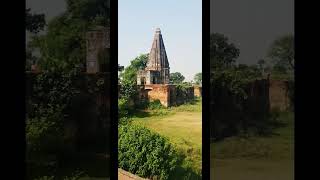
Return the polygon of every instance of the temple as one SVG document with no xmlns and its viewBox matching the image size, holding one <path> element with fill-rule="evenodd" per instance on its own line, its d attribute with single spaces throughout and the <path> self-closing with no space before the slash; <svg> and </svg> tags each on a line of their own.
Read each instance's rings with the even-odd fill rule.
<svg viewBox="0 0 320 180">
<path fill-rule="evenodd" d="M 139 70 L 137 76 L 137 84 L 140 85 L 161 84 L 169 84 L 170 73 L 170 69 L 168 60 L 160 29 L 161 28 L 157 28 L 155 33 L 154 38 L 150 52 L 148 57 L 148 61 L 145 69 L 143 70 Z"/>
</svg>

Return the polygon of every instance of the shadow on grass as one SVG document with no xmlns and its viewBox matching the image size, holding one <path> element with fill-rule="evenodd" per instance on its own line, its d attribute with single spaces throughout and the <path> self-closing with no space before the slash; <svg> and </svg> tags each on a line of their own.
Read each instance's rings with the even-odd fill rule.
<svg viewBox="0 0 320 180">
<path fill-rule="evenodd" d="M 142 118 L 151 117 L 152 116 L 150 112 L 145 110 L 136 110 L 136 111 L 133 115 L 132 117 L 135 118 Z"/>
<path fill-rule="evenodd" d="M 82 146 L 87 146 L 87 148 L 82 147 L 75 151 L 69 150 L 66 148 L 56 151 L 52 157 L 48 154 L 44 154 L 42 157 L 43 161 L 39 161 L 27 162 L 27 179 L 34 179 L 45 176 L 50 177 L 54 177 L 54 179 L 61 180 L 66 179 L 66 177 L 76 179 L 82 177 L 86 177 L 91 179 L 98 178 L 106 178 L 110 177 L 110 167 L 109 148 L 108 143 L 95 142 L 91 140 L 91 143 L 87 143 Z M 41 158 L 38 154 L 37 157 L 33 158 L 36 159 Z"/>
<path fill-rule="evenodd" d="M 181 154 L 180 154 L 178 158 L 178 165 L 172 173 L 170 174 L 169 179 L 187 179 L 198 180 L 202 179 L 202 178 L 201 174 L 197 173 L 192 169 L 190 164 L 186 164 L 184 161 L 184 160 L 186 157 L 185 155 Z"/>
<path fill-rule="evenodd" d="M 99 178 L 105 178 L 110 177 L 110 161 L 108 157 L 97 154 L 81 153 L 74 154 L 70 154 L 62 156 L 59 159 L 55 164 L 50 165 L 31 163 L 27 163 L 27 179 L 33 179 L 46 176 L 50 177 L 52 176 L 56 179 L 62 180 L 66 177 L 71 177 L 78 176 L 82 177 Z"/>
</svg>

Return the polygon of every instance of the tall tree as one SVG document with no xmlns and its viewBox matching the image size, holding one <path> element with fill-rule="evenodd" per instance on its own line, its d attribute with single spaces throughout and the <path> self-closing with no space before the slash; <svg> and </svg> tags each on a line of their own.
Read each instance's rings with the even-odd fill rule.
<svg viewBox="0 0 320 180">
<path fill-rule="evenodd" d="M 292 70 L 294 69 L 294 36 L 292 35 L 285 35 L 275 40 L 270 47 L 268 54 L 268 55 L 273 61 L 277 66 L 283 66 Z"/>
<path fill-rule="evenodd" d="M 258 64 L 260 70 L 263 74 L 265 71 L 266 61 L 263 59 L 259 59 L 261 60 L 258 60 L 257 64 Z"/>
<path fill-rule="evenodd" d="M 67 0 L 67 11 L 56 17 L 48 23 L 47 34 L 38 37 L 33 40 L 33 46 L 39 48 L 41 56 L 40 64 L 43 69 L 49 69 L 53 67 L 61 69 L 68 69 L 76 67 L 84 67 L 85 65 L 86 42 L 85 37 L 86 32 L 93 27 L 98 26 L 108 26 L 109 22 L 109 0 Z"/>
<path fill-rule="evenodd" d="M 40 31 L 44 30 L 45 24 L 46 26 L 45 15 L 43 14 L 39 14 L 31 13 L 31 9 L 29 8 L 27 9 L 26 10 L 26 30 L 34 35 L 37 35 Z M 27 42 L 26 53 L 26 65 L 25 63 L 26 70 L 30 70 L 32 64 L 36 64 L 35 63 L 38 59 L 37 57 L 33 55 L 34 48 Z"/>
<path fill-rule="evenodd" d="M 179 72 L 173 72 L 175 73 L 170 73 L 170 83 L 173 84 L 180 84 L 184 81 L 185 77 Z"/>
<path fill-rule="evenodd" d="M 32 15 L 30 8 L 26 9 L 26 30 L 32 33 L 37 33 L 44 29 L 45 25 L 46 25 L 45 16 L 44 14 L 33 14 Z"/>
<path fill-rule="evenodd" d="M 210 37 L 210 54 L 211 68 L 223 68 L 228 67 L 234 64 L 235 60 L 239 57 L 240 51 L 234 44 L 229 42 L 228 38 L 222 34 L 217 33 L 213 33 Z"/>
<path fill-rule="evenodd" d="M 202 85 L 202 73 L 197 73 L 196 75 L 195 73 L 194 80 L 195 84 Z"/>
<path fill-rule="evenodd" d="M 122 82 L 134 84 L 136 84 L 137 78 L 137 72 L 145 68 L 148 60 L 148 54 L 142 54 L 138 56 L 135 59 L 131 60 L 130 65 L 126 67 L 122 73 L 120 75 Z"/>
</svg>

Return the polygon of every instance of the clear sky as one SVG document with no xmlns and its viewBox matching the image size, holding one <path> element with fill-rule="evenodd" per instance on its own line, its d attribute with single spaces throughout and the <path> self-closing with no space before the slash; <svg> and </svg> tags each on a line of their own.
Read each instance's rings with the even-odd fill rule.
<svg viewBox="0 0 320 180">
<path fill-rule="evenodd" d="M 257 62 L 259 59 L 264 58 L 269 47 L 274 40 L 280 36 L 290 34 L 294 34 L 294 0 L 210 0 L 210 31 L 224 34 L 234 43 L 240 48 L 240 55 L 238 61 L 240 63 L 252 64 Z"/>
<path fill-rule="evenodd" d="M 118 49 L 119 57 L 118 55 L 119 64 L 125 66 L 129 65 L 131 60 L 143 53 L 149 53 L 152 43 L 154 34 L 157 27 L 160 27 L 170 66 L 170 72 L 181 72 L 185 77 L 186 82 L 192 80 L 195 74 L 202 71 L 202 4 L 200 0 L 119 0 L 118 7 Z"/>
</svg>

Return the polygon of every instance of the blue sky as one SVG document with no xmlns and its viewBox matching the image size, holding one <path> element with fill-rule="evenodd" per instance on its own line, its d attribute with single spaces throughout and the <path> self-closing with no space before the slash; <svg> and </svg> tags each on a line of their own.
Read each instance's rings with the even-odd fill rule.
<svg viewBox="0 0 320 180">
<path fill-rule="evenodd" d="M 185 77 L 187 82 L 188 81 L 192 80 L 195 74 L 202 71 L 202 6 L 201 1 L 197 0 L 123 0 L 119 0 L 118 7 L 118 42 L 119 64 L 125 66 L 129 65 L 131 60 L 143 53 L 149 53 L 151 47 L 154 34 L 156 28 L 159 27 L 161 30 L 170 66 L 170 72 L 181 72 Z"/>
</svg>

